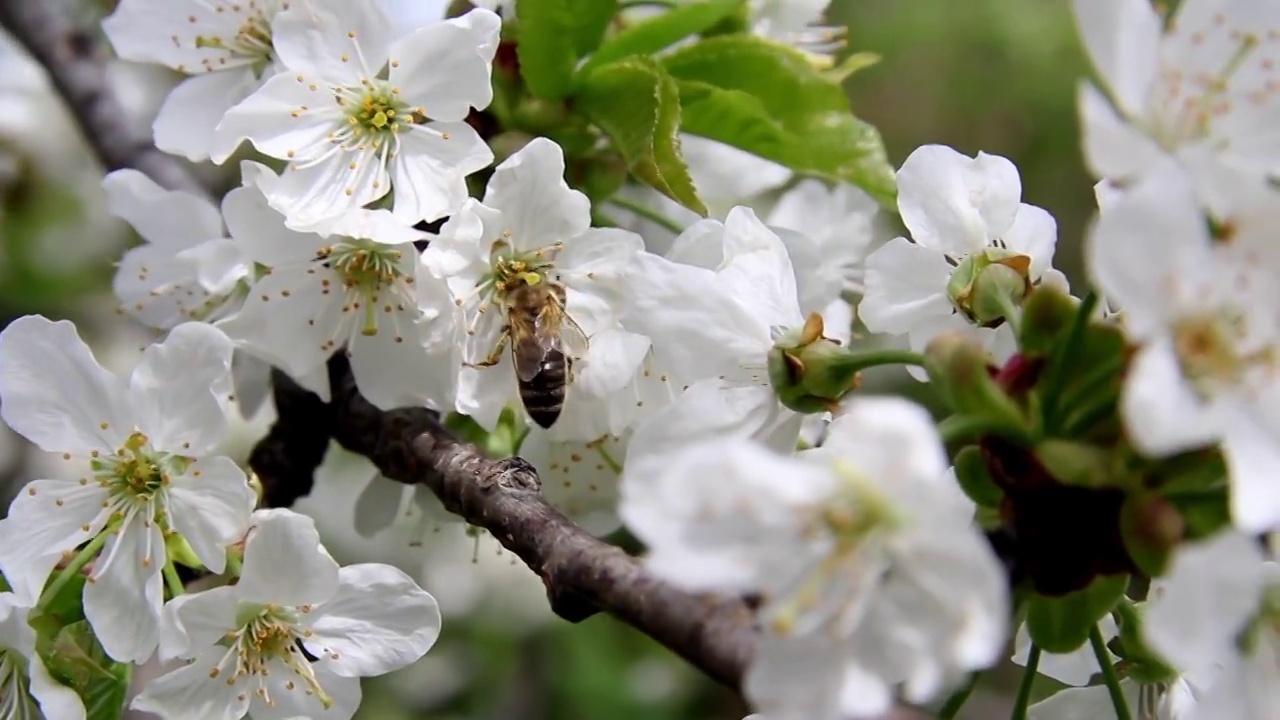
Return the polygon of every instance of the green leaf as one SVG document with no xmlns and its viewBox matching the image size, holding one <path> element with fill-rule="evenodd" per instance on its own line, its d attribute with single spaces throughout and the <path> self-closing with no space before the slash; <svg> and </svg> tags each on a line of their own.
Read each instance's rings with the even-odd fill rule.
<svg viewBox="0 0 1280 720">
<path fill-rule="evenodd" d="M 107 656 L 96 639 L 87 621 L 82 620 L 63 627 L 51 644 L 42 649 L 41 656 L 53 676 L 76 691 L 84 702 L 87 717 L 97 720 L 114 720 L 122 715 L 130 678 L 130 668 L 127 664 L 117 663 Z"/>
<path fill-rule="evenodd" d="M 599 45 L 617 8 L 617 0 L 517 0 L 517 51 L 522 74 L 532 95 L 545 100 L 558 100 L 568 96 L 577 60 Z"/>
<path fill-rule="evenodd" d="M 1067 653 L 1075 650 L 1087 643 L 1090 631 L 1116 604 L 1124 594 L 1128 584 L 1128 575 L 1111 575 L 1097 577 L 1091 585 L 1084 589 L 1061 597 L 1034 596 L 1029 600 L 1026 622 L 1028 631 L 1034 643 L 1044 651 L 1054 653 Z"/>
<path fill-rule="evenodd" d="M 651 19 L 631 25 L 603 43 L 584 65 L 583 71 L 587 72 L 602 65 L 634 55 L 648 55 L 664 49 L 684 38 L 705 31 L 744 7 L 746 0 L 710 0 L 677 6 Z"/>
<path fill-rule="evenodd" d="M 583 79 L 575 103 L 582 112 L 610 136 L 626 160 L 630 171 L 640 179 L 683 205 L 705 216 L 708 211 L 698 196 L 681 151 L 678 130 L 681 120 L 681 105 L 675 81 L 652 58 L 636 56 L 598 68 Z"/>
<path fill-rule="evenodd" d="M 805 54 L 790 47 L 753 36 L 731 35 L 707 38 L 670 54 L 662 61 L 669 73 L 679 81 L 683 130 L 732 145 L 801 172 L 857 185 L 886 205 L 893 205 L 896 194 L 895 173 L 887 161 L 881 137 L 875 128 L 853 116 L 839 79 L 816 68 Z"/>
</svg>

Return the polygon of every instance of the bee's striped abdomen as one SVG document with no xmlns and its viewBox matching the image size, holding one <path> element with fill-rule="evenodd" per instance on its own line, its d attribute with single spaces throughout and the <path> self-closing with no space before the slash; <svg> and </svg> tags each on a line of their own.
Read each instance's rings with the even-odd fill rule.
<svg viewBox="0 0 1280 720">
<path fill-rule="evenodd" d="M 564 354 L 558 349 L 552 349 L 547 352 L 543 359 L 540 371 L 528 381 L 519 383 L 520 396 L 526 410 L 532 419 L 542 428 L 550 428 L 557 420 L 562 410 L 566 393 L 568 361 Z"/>
</svg>

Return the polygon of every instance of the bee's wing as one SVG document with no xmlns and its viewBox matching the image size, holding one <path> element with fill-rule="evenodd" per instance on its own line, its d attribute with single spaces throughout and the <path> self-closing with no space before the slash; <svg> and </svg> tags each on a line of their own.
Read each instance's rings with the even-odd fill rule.
<svg viewBox="0 0 1280 720">
<path fill-rule="evenodd" d="M 546 335 L 544 330 L 539 327 L 539 323 L 511 322 L 512 333 L 511 356 L 516 374 L 521 382 L 528 382 L 541 371 L 545 357 L 554 346 L 550 341 L 555 341 L 555 335 Z"/>
<path fill-rule="evenodd" d="M 561 326 L 558 335 L 560 342 L 560 349 L 571 362 L 576 362 L 586 357 L 589 347 L 588 337 L 578 324 L 567 314 L 562 314 Z"/>
</svg>

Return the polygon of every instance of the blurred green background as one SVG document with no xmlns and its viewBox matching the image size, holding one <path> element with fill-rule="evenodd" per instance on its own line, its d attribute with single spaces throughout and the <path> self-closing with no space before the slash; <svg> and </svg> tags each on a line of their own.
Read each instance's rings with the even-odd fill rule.
<svg viewBox="0 0 1280 720">
<path fill-rule="evenodd" d="M 1079 243 L 1094 207 L 1091 182 L 1081 164 L 1075 103 L 1076 84 L 1088 69 L 1075 35 L 1068 0 L 835 0 L 829 14 L 833 24 L 848 25 L 849 50 L 881 54 L 883 61 L 847 81 L 855 112 L 880 128 L 895 166 L 920 144 L 943 142 L 969 154 L 982 150 L 1011 158 L 1022 172 L 1024 201 L 1048 208 L 1059 222 L 1058 265 L 1080 284 Z M 447 607 L 442 642 L 418 668 L 368 682 L 361 718 L 608 720 L 741 718 L 746 710 L 732 694 L 711 684 L 651 641 L 607 618 L 597 617 L 576 626 L 549 617 L 533 576 L 484 544 L 477 553 L 477 566 L 489 566 Z M 102 214 L 91 163 L 83 149 L 68 153 L 53 125 L 47 99 L 28 117 L 19 113 L 10 94 L 0 104 L 0 311 L 7 317 L 28 312 L 81 319 L 86 334 L 108 332 L 110 266 L 130 237 L 117 226 L 109 231 L 91 217 Z M 433 594 L 458 581 L 474 550 L 465 539 L 439 557 L 423 561 L 423 556 L 442 553 L 398 543 L 396 563 L 417 568 Z M 985 679 L 962 718 L 998 717 L 1015 675 L 1007 666 Z M 340 560 L 373 559 L 379 550 L 359 540 L 330 539 Z M 0 94 L 17 82 L 10 72 L 13 59 L 0 56 Z"/>
</svg>

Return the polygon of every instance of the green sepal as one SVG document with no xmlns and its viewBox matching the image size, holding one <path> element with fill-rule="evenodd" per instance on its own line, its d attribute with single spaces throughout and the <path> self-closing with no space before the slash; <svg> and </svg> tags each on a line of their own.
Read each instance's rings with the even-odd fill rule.
<svg viewBox="0 0 1280 720">
<path fill-rule="evenodd" d="M 1044 651 L 1054 653 L 1068 653 L 1082 647 L 1088 640 L 1091 629 L 1121 600 L 1128 585 L 1128 575 L 1098 576 L 1087 588 L 1059 597 L 1049 597 L 1034 595 L 1028 599 L 1026 625 L 1032 641 Z"/>
<path fill-rule="evenodd" d="M 991 476 L 980 448 L 974 445 L 967 445 L 956 454 L 953 464 L 959 485 L 966 495 L 980 507 L 989 508 L 997 508 L 1004 499 L 1004 494 Z"/>
</svg>

